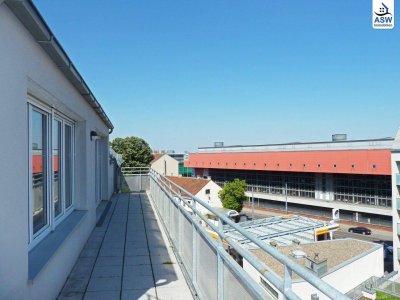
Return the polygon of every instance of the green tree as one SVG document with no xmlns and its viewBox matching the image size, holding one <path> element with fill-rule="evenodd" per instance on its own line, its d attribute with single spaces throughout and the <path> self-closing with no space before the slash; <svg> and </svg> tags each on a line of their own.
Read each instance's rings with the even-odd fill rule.
<svg viewBox="0 0 400 300">
<path fill-rule="evenodd" d="M 148 166 L 150 162 L 153 158 L 152 151 L 150 147 L 147 142 L 140 138 L 136 137 L 127 137 L 125 138 L 116 138 L 110 142 L 112 148 L 116 153 L 121 154 L 124 160 L 123 167 L 144 167 Z"/>
<path fill-rule="evenodd" d="M 240 213 L 243 207 L 243 203 L 246 199 L 245 193 L 246 185 L 245 180 L 236 179 L 230 182 L 226 182 L 223 189 L 219 192 L 219 196 L 221 200 L 223 207 L 229 209 L 235 210 Z"/>
</svg>

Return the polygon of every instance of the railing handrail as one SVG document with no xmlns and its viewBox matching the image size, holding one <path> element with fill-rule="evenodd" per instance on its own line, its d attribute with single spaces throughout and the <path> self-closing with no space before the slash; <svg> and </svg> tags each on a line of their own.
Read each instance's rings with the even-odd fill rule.
<svg viewBox="0 0 400 300">
<path fill-rule="evenodd" d="M 121 167 L 121 171 L 123 175 L 148 175 L 150 170 L 150 167 Z"/>
<path fill-rule="evenodd" d="M 224 215 L 183 188 L 179 186 L 172 181 L 158 173 L 154 170 L 150 168 L 150 175 L 158 179 L 162 179 L 170 185 L 173 186 L 187 195 L 193 200 L 211 212 L 221 220 L 237 230 L 240 233 L 273 257 L 283 265 L 293 271 L 299 276 L 309 283 L 321 292 L 332 299 L 349 299 L 349 298 L 333 287 L 324 281 L 311 271 L 296 263 L 273 247 L 269 245 L 235 223 Z M 186 204 L 191 208 L 197 210 L 194 206 L 189 203 Z M 223 235 L 223 233 L 217 228 L 216 232 Z M 182 198 L 179 194 L 172 190 L 178 197 Z M 284 289 L 281 293 L 285 294 L 288 290 Z M 202 213 L 195 212 L 199 215 Z"/>
</svg>

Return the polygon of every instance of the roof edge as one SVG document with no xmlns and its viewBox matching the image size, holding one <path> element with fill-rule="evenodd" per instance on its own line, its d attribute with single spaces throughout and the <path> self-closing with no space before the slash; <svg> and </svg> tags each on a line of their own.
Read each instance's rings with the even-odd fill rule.
<svg viewBox="0 0 400 300">
<path fill-rule="evenodd" d="M 394 141 L 395 139 L 391 137 L 386 137 L 388 138 L 368 139 L 349 140 L 337 141 L 326 141 L 304 142 L 296 142 L 286 143 L 264 144 L 260 144 L 238 145 L 233 145 L 217 147 L 210 146 L 206 146 L 198 147 L 198 149 L 221 149 L 239 147 L 252 147 L 273 146 L 279 146 L 298 145 L 319 144 L 347 143 L 352 142 L 369 142 L 390 141 Z"/>
<path fill-rule="evenodd" d="M 97 100 L 79 72 L 75 67 L 67 54 L 32 1 L 33 0 L 0 0 L 0 5 L 3 1 L 11 11 L 31 34 L 35 40 L 42 48 L 69 81 L 92 108 L 109 129 L 111 134 L 114 128 L 114 126 L 100 104 Z"/>
</svg>

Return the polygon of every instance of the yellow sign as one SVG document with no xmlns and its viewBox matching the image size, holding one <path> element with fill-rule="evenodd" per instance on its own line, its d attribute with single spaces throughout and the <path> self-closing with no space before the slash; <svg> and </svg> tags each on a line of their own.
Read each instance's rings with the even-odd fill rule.
<svg viewBox="0 0 400 300">
<path fill-rule="evenodd" d="M 329 229 L 326 227 L 322 228 L 316 230 L 316 234 L 319 235 L 324 234 L 329 232 Z"/>
</svg>

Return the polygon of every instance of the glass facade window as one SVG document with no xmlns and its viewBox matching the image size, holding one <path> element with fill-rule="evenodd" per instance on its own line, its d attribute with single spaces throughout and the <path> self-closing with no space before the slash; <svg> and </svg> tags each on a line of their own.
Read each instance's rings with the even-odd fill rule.
<svg viewBox="0 0 400 300">
<path fill-rule="evenodd" d="M 315 173 L 278 172 L 260 171 L 232 170 L 210 169 L 209 174 L 216 183 L 222 185 L 227 181 L 232 181 L 237 178 L 246 181 L 248 191 L 260 192 L 261 193 L 283 195 L 287 192 L 288 196 L 297 197 L 315 198 Z"/>
<path fill-rule="evenodd" d="M 387 207 L 391 207 L 392 203 L 391 178 L 390 176 L 376 175 L 366 175 L 334 174 L 333 178 L 334 194 L 334 199 L 338 201 L 352 203 Z"/>
<path fill-rule="evenodd" d="M 228 181 L 232 181 L 237 178 L 246 181 L 247 187 L 247 191 L 251 191 L 275 195 L 285 195 L 285 189 L 288 196 L 294 197 L 315 198 L 316 192 L 317 173 L 287 172 L 264 171 L 209 169 L 209 174 L 215 182 L 222 186 Z M 321 178 L 320 192 L 325 193 L 333 193 L 334 200 L 344 202 L 385 207 L 391 207 L 392 203 L 391 192 L 391 176 L 351 174 L 332 174 L 332 180 L 328 190 L 327 174 L 318 174 Z"/>
<path fill-rule="evenodd" d="M 30 231 L 29 238 L 30 247 L 35 244 L 53 228 L 58 224 L 58 221 L 64 218 L 73 206 L 73 144 L 74 146 L 73 124 L 69 121 L 57 115 L 52 111 L 43 107 L 37 107 L 33 105 L 29 105 L 29 117 L 30 134 L 29 138 L 31 162 L 29 170 L 31 178 L 29 203 L 30 209 L 30 223 L 29 227 Z"/>
</svg>

